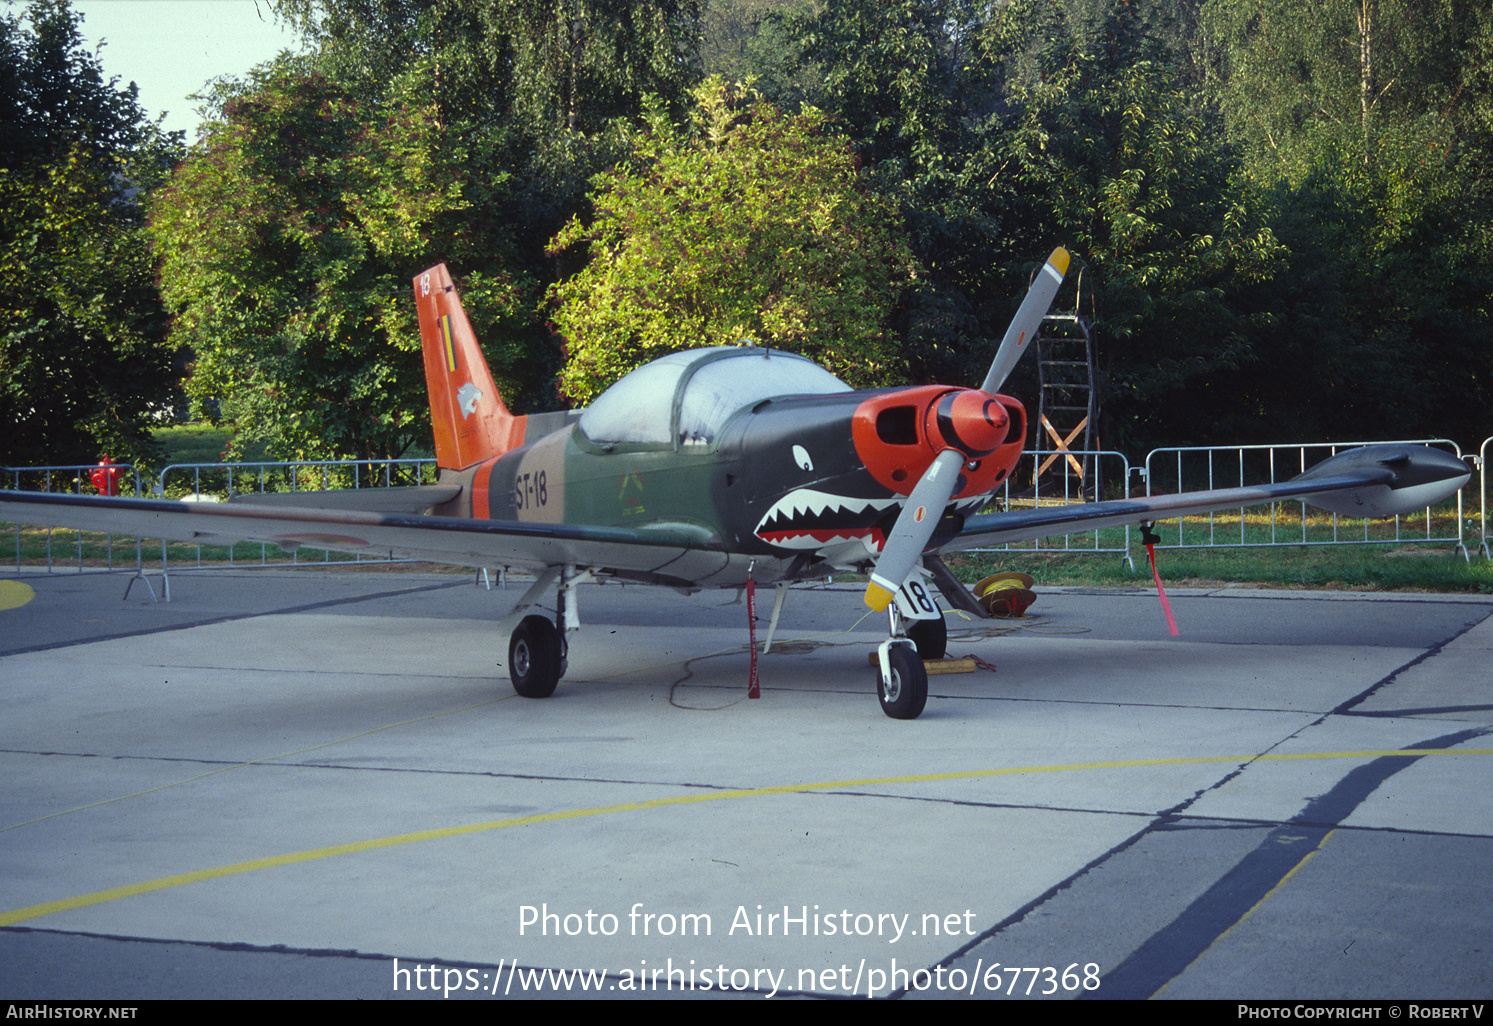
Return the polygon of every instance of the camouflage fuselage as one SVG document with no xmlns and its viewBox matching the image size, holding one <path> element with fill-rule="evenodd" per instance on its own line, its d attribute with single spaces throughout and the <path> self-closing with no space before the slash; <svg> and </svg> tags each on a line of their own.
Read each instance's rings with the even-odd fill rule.
<svg viewBox="0 0 1493 1026">
<path fill-rule="evenodd" d="M 730 556 L 706 584 L 742 584 L 750 564 L 757 580 L 820 575 L 832 569 L 863 568 L 873 562 L 914 484 L 947 441 L 940 435 L 939 408 L 969 390 L 933 386 L 770 399 L 736 411 L 709 443 L 680 441 L 673 444 L 605 443 L 588 438 L 572 413 L 531 416 L 526 432 L 539 438 L 461 474 L 464 506 L 440 511 L 503 521 L 659 530 L 691 537 L 702 547 Z M 1025 432 L 1025 413 L 1015 400 L 1000 396 L 998 445 L 965 463 L 965 479 L 944 511 L 930 548 L 956 535 L 966 516 L 982 507 L 1019 459 Z"/>
</svg>

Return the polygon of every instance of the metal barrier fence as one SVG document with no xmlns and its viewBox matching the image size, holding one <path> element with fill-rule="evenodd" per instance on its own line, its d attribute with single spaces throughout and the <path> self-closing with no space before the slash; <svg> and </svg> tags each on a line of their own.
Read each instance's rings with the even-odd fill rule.
<svg viewBox="0 0 1493 1026">
<path fill-rule="evenodd" d="M 119 494 L 137 497 L 142 495 L 142 479 L 137 468 L 128 464 L 63 465 L 0 469 L 9 489 L 47 492 L 62 491 L 74 494 L 94 494 L 97 490 L 89 475 L 102 470 L 114 470 Z M 114 536 L 105 536 L 102 570 L 110 571 L 128 569 L 138 572 L 142 565 L 143 539 L 133 538 L 134 559 L 133 566 L 115 565 Z M 55 531 L 64 529 L 46 528 L 45 533 L 45 566 L 50 573 L 55 567 L 53 544 Z M 84 564 L 85 532 L 67 531 L 74 536 L 74 561 L 80 570 Z M 13 529 L 15 569 L 22 570 L 22 525 L 16 524 Z"/>
<path fill-rule="evenodd" d="M 380 488 L 433 482 L 436 461 L 425 459 L 299 461 L 291 462 L 176 464 L 165 467 L 148 491 L 151 496 L 212 502 L 221 501 L 234 494 L 317 490 L 340 486 L 352 488 Z M 44 562 L 49 573 L 64 562 L 78 572 L 144 572 L 143 539 L 133 538 L 134 558 L 127 564 L 114 558 L 116 536 L 56 528 L 46 528 L 43 556 L 26 556 L 21 525 L 15 525 L 13 537 L 15 569 Z M 303 548 L 287 554 L 267 543 L 242 542 L 235 545 L 178 545 L 175 568 L 168 542 L 161 542 L 161 573 L 183 568 L 180 554 L 186 546 L 192 554 L 186 558 L 187 567 L 230 566 L 237 568 L 335 564 L 390 561 L 321 550 L 321 559 L 308 559 Z M 0 469 L 9 489 L 90 494 L 97 491 L 89 477 L 103 467 L 92 464 Z M 119 494 L 144 498 L 148 493 L 139 471 L 131 465 L 110 465 L 119 475 Z M 73 555 L 64 561 L 55 558 L 53 540 L 57 530 L 72 535 Z M 244 558 L 244 549 L 256 554 Z"/>
<path fill-rule="evenodd" d="M 1065 450 L 1059 452 L 1039 451 L 1023 453 L 1023 462 L 1031 460 L 1031 478 L 1015 473 L 1004 483 L 1000 497 L 992 504 L 1003 511 L 1051 505 L 1068 505 L 1085 502 L 1093 481 L 1107 482 L 1110 491 L 1101 498 L 1130 498 L 1130 478 L 1134 471 L 1125 455 L 1115 450 Z M 1029 542 L 1018 542 L 969 550 L 982 553 L 1017 550 L 1029 552 L 1112 553 L 1118 555 L 1123 563 L 1133 569 L 1134 564 L 1130 549 L 1130 527 L 1122 527 L 1071 534 L 1042 537 Z M 1071 465 L 1075 472 L 1055 475 L 1059 480 L 1043 486 L 1045 468 L 1059 458 Z M 1034 482 L 1028 490 L 1020 491 L 1013 489 L 1012 479 Z"/>
<path fill-rule="evenodd" d="M 385 488 L 411 484 L 433 483 L 436 463 L 433 458 L 404 459 L 293 461 L 286 462 L 188 463 L 167 465 L 158 475 L 155 494 L 170 497 L 173 493 L 224 498 L 237 494 L 323 490 L 333 489 Z M 190 487 L 182 480 L 189 472 L 191 480 Z"/>
<path fill-rule="evenodd" d="M 1269 504 L 1268 514 L 1218 513 L 1176 521 L 1175 541 L 1163 541 L 1163 548 L 1303 546 L 1383 544 L 1447 544 L 1470 560 L 1464 536 L 1464 503 L 1459 491 L 1454 514 L 1427 512 L 1386 522 L 1354 520 L 1327 513 L 1309 514 L 1299 499 Z M 1362 443 L 1308 443 L 1294 445 L 1161 448 L 1148 453 L 1143 467 L 1132 467 L 1124 454 L 1106 450 L 1078 450 L 1060 455 L 1075 463 L 1080 460 L 1089 480 L 1107 481 L 1107 498 L 1129 498 L 1132 473 L 1144 477 L 1148 496 L 1163 490 L 1236 487 L 1288 479 L 1330 455 Z M 434 459 L 175 464 L 163 469 L 149 490 L 154 496 L 216 501 L 231 494 L 318 490 L 337 486 L 359 488 L 427 483 L 434 478 Z M 1065 474 L 1044 488 L 1039 468 L 1056 454 L 1034 451 L 1023 458 L 1031 460 L 1033 487 L 1021 492 L 1008 479 L 995 505 L 1006 510 L 1086 502 L 1084 479 Z M 982 552 L 1009 550 L 1114 554 L 1133 568 L 1129 528 L 1116 528 L 978 549 Z M 101 467 L 93 464 L 0 469 L 0 488 L 83 493 L 93 490 L 88 478 Z M 237 567 L 338 564 L 369 559 L 323 551 L 321 560 L 305 559 L 301 549 L 271 561 L 271 544 L 240 543 L 258 551 L 247 560 L 233 546 L 210 546 L 213 555 L 205 562 L 203 547 L 195 545 L 189 566 L 226 565 Z M 72 534 L 70 563 L 79 571 L 143 571 L 143 541 L 133 538 L 133 559 L 115 557 L 115 536 Z M 1491 560 L 1488 508 L 1490 436 L 1471 461 L 1479 477 L 1479 553 Z M 60 562 L 54 551 L 54 529 L 47 529 L 42 554 L 24 557 L 21 526 L 14 527 L 14 568 L 44 563 L 49 572 Z M 132 465 L 117 465 L 120 495 L 144 496 L 145 490 L 139 471 Z M 1464 459 L 1457 446 L 1445 438 L 1413 442 L 1443 447 Z M 162 542 L 161 573 L 167 572 L 173 557 Z"/>
<path fill-rule="evenodd" d="M 433 458 L 416 459 L 354 460 L 181 464 L 168 465 L 159 474 L 155 488 L 156 496 L 189 498 L 195 501 L 214 501 L 240 494 L 292 493 L 341 487 L 355 490 L 361 488 L 386 488 L 412 484 L 433 483 L 437 464 Z M 217 552 L 226 548 L 226 559 L 211 560 L 215 564 L 235 567 L 316 565 L 354 562 L 399 563 L 395 560 L 321 551 L 321 559 L 304 559 L 300 547 L 287 554 L 268 543 L 241 543 L 231 546 L 207 546 Z M 244 546 L 258 549 L 258 559 L 246 562 L 236 554 Z M 202 567 L 203 545 L 195 545 L 192 566 Z M 168 559 L 164 545 L 162 553 L 163 573 Z M 270 559 L 271 549 L 284 558 Z M 190 488 L 183 479 L 190 475 Z"/>
<path fill-rule="evenodd" d="M 324 491 L 330 488 L 392 488 L 398 485 L 433 483 L 436 464 L 432 457 L 421 460 L 297 460 L 279 463 L 173 463 L 162 470 L 155 483 L 156 496 L 192 497 L 199 502 L 211 502 L 240 494 L 295 493 L 299 491 Z M 208 545 L 215 554 L 227 549 L 226 559 L 208 560 L 215 565 L 242 569 L 248 566 L 316 566 L 328 563 L 397 563 L 403 560 L 377 559 L 319 549 L 322 559 L 303 559 L 300 547 L 288 554 L 268 542 L 242 542 L 236 545 Z M 243 547 L 258 548 L 258 559 L 241 560 L 237 553 Z M 193 566 L 203 566 L 203 545 L 195 545 Z M 161 570 L 166 570 L 167 556 L 164 544 L 161 548 Z M 191 488 L 187 488 L 184 477 L 191 475 Z M 269 562 L 272 549 L 279 559 Z M 209 490 L 202 491 L 205 477 Z"/>
<path fill-rule="evenodd" d="M 1480 552 L 1485 559 L 1493 560 L 1493 551 L 1490 551 L 1489 521 L 1488 514 L 1488 474 L 1490 446 L 1493 446 L 1493 436 L 1483 441 L 1478 455 L 1475 459 L 1475 468 L 1479 471 L 1480 487 Z"/>
<path fill-rule="evenodd" d="M 1310 513 L 1302 500 L 1288 500 L 1268 504 L 1268 520 L 1246 513 L 1247 506 L 1225 516 L 1219 512 L 1175 521 L 1176 540 L 1158 545 L 1165 548 L 1246 547 L 1432 543 L 1450 544 L 1466 559 L 1471 560 L 1463 538 L 1463 497 L 1457 492 L 1455 514 L 1436 515 L 1430 508 L 1414 516 L 1397 516 L 1389 520 L 1367 520 L 1342 517 L 1334 513 Z M 1366 444 L 1415 444 L 1442 447 L 1463 459 L 1457 444 L 1445 439 L 1421 439 L 1387 443 L 1322 443 L 1213 447 L 1160 448 L 1147 455 L 1143 472 L 1149 495 L 1157 493 L 1159 480 L 1167 492 L 1257 485 L 1287 480 L 1335 453 Z M 1421 519 L 1424 527 L 1409 533 L 1405 526 Z"/>
</svg>

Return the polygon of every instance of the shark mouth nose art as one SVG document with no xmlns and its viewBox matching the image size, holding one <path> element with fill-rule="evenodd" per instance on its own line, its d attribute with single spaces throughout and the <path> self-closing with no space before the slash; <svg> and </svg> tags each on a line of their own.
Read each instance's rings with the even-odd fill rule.
<svg viewBox="0 0 1493 1026">
<path fill-rule="evenodd" d="M 881 524 L 886 510 L 902 505 L 898 498 L 857 498 L 800 487 L 790 492 L 775 502 L 754 528 L 754 533 L 769 544 L 790 548 L 812 549 L 826 543 L 843 540 L 867 540 L 873 549 L 879 550 L 884 541 Z"/>
</svg>

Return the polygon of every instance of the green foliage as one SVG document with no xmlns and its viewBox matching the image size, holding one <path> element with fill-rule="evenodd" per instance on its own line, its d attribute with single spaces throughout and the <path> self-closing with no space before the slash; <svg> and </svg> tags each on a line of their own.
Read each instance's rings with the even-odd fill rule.
<svg viewBox="0 0 1493 1026">
<path fill-rule="evenodd" d="M 792 117 L 763 102 L 740 99 L 715 78 L 702 87 L 692 135 L 677 133 L 660 117 L 638 142 L 634 159 L 597 178 L 594 221 L 573 220 L 553 242 L 555 250 L 585 244 L 591 259 L 579 273 L 553 289 L 555 325 L 568 342 L 568 361 L 560 383 L 565 393 L 583 403 L 629 369 L 673 350 L 750 341 L 798 352 L 818 361 L 853 384 L 865 387 L 899 381 L 895 344 L 885 329 L 887 318 L 915 270 L 892 210 L 862 189 L 853 152 L 828 130 L 824 116 L 809 108 Z"/>
<path fill-rule="evenodd" d="M 7 464 L 91 463 L 107 452 L 122 461 L 136 461 L 151 454 L 149 428 L 153 413 L 170 410 L 173 391 L 171 349 L 166 346 L 166 319 L 154 291 L 149 250 L 141 228 L 140 198 L 161 176 L 178 147 L 143 118 L 133 86 L 123 91 L 104 81 L 97 60 L 82 47 L 78 16 L 62 2 L 44 2 L 28 8 L 25 27 L 16 17 L 0 16 L 0 117 L 0 332 L 0 462 Z"/>
<path fill-rule="evenodd" d="M 1216 57 L 1219 95 L 1233 135 L 1246 145 L 1253 171 L 1268 182 L 1283 177 L 1297 184 L 1316 171 L 1333 170 L 1338 181 L 1356 191 L 1377 192 L 1392 223 L 1457 153 L 1455 137 L 1471 105 L 1459 94 L 1464 50 L 1487 18 L 1486 4 L 1452 0 L 1210 0 L 1201 17 Z"/>
<path fill-rule="evenodd" d="M 568 220 L 586 209 L 589 179 L 625 156 L 647 95 L 659 97 L 672 118 L 684 121 L 697 66 L 698 3 L 689 0 L 503 0 L 478 5 L 457 0 L 275 0 L 276 10 L 297 25 L 316 49 L 306 64 L 342 87 L 368 111 L 400 106 L 428 108 L 453 145 L 443 156 L 459 172 L 466 206 L 454 244 L 435 253 L 459 271 L 516 273 L 539 288 L 570 273 L 565 261 L 546 256 L 547 243 Z M 552 408 L 559 402 L 553 382 L 563 357 L 561 346 L 534 310 L 504 305 L 502 335 L 481 334 L 509 405 L 519 411 Z M 468 309 L 483 299 L 470 293 L 481 277 L 459 283 Z"/>
<path fill-rule="evenodd" d="M 967 0 L 829 0 L 810 11 L 770 19 L 768 24 L 791 40 L 784 71 L 762 85 L 768 96 L 800 96 L 829 113 L 850 137 L 862 161 L 869 187 L 895 204 L 904 221 L 910 245 L 923 270 L 916 289 L 907 295 L 897 323 L 904 362 L 913 381 L 979 382 L 1025 288 L 1031 261 L 1051 251 L 1053 237 L 1024 232 L 1016 221 L 1020 207 L 998 148 L 1007 113 L 980 28 L 989 14 L 987 6 Z"/>
<path fill-rule="evenodd" d="M 1278 387 L 1271 404 L 1285 411 L 1310 410 L 1310 419 L 1339 436 L 1448 435 L 1470 446 L 1488 434 L 1487 408 L 1493 400 L 1493 366 L 1487 350 L 1493 319 L 1488 297 L 1493 278 L 1493 14 L 1484 3 L 1453 0 L 1211 0 L 1200 17 L 1214 63 L 1218 96 L 1232 135 L 1243 147 L 1248 175 L 1293 251 L 1292 270 L 1273 299 L 1281 335 L 1275 342 L 1283 364 L 1322 368 L 1325 387 L 1316 396 Z"/>
<path fill-rule="evenodd" d="M 1231 186 L 1237 166 L 1216 122 L 1172 69 L 1164 51 L 1117 7 L 1115 17 L 1096 44 L 1084 45 L 1080 31 L 1056 36 L 1036 57 L 1036 76 L 1011 88 L 1021 113 L 1003 143 L 1019 182 L 1041 213 L 1040 220 L 1058 231 L 1092 277 L 1105 380 L 1106 445 L 1132 446 L 1149 439 L 1170 438 L 1174 444 L 1203 441 L 1218 405 L 1189 402 L 1199 388 L 1213 385 L 1252 360 L 1259 335 L 1269 324 L 1268 311 L 1250 308 L 1249 291 L 1283 270 L 1285 250 L 1261 218 Z M 1039 3 L 1014 3 L 1003 10 L 1016 26 L 1052 13 Z"/>
<path fill-rule="evenodd" d="M 648 94 L 666 97 L 682 115 L 684 97 L 696 70 L 699 4 L 691 0 L 495 0 L 480 5 L 455 0 L 276 0 L 275 7 L 315 45 L 317 68 L 366 101 L 384 98 L 389 85 L 421 63 L 433 69 L 430 95 L 441 120 L 514 127 L 535 138 L 563 130 L 595 133 L 614 119 L 635 115 Z"/>
<path fill-rule="evenodd" d="M 442 258 L 456 263 L 472 253 L 460 230 L 468 203 L 463 192 L 461 152 L 427 106 L 367 110 L 327 79 L 272 67 L 222 103 L 223 120 L 206 126 L 204 141 L 174 174 L 153 205 L 151 227 L 162 262 L 161 289 L 174 316 L 173 338 L 197 354 L 188 390 L 202 413 L 221 401 L 239 425 L 238 442 L 260 440 L 276 457 L 397 456 L 426 434 L 428 421 L 419 338 L 408 284 L 415 273 Z M 505 363 L 502 321 L 524 318 L 533 287 L 502 263 L 502 253 L 486 254 L 464 285 L 464 298 L 477 324 L 494 338 L 499 375 Z"/>
<path fill-rule="evenodd" d="M 221 400 L 281 456 L 394 454 L 426 433 L 409 279 L 438 259 L 452 265 L 506 397 L 519 411 L 554 405 L 563 334 L 573 362 L 563 388 L 582 401 L 631 365 L 671 349 L 751 337 L 814 355 L 854 382 L 978 381 L 1038 259 L 1059 242 L 1073 249 L 1099 330 L 1106 446 L 1448 433 L 1469 447 L 1487 435 L 1493 380 L 1493 10 L 1478 0 L 668 0 L 274 0 L 316 50 L 215 90 L 216 122 L 153 209 L 176 341 L 196 348 L 198 406 Z M 133 189 L 154 190 L 172 153 L 127 92 L 104 84 L 61 0 L 0 20 L 0 410 L 9 425 L 5 451 L 92 460 L 103 443 L 128 456 L 141 445 L 143 410 L 167 397 L 164 312 L 154 298 Z M 730 101 L 722 89 L 692 94 L 702 67 L 754 84 L 764 100 Z M 1012 377 L 1012 393 L 1035 397 L 1030 361 Z"/>
<path fill-rule="evenodd" d="M 796 48 L 783 29 L 786 19 L 811 14 L 816 5 L 813 0 L 704 0 L 701 5 L 700 60 L 704 75 L 718 75 L 728 81 L 746 82 L 760 80 L 781 99 L 792 80 L 785 67 L 796 55 Z"/>
</svg>

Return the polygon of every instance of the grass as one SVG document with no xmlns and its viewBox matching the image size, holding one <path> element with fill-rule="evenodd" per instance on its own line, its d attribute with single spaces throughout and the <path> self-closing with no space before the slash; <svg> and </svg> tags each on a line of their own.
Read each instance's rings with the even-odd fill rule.
<svg viewBox="0 0 1493 1026">
<path fill-rule="evenodd" d="M 225 453 L 233 438 L 233 428 L 229 425 L 211 425 L 203 423 L 193 423 L 162 428 L 153 432 L 153 438 L 163 446 L 162 465 L 215 463 L 224 461 Z M 264 458 L 261 454 L 249 457 L 255 460 Z"/>
<path fill-rule="evenodd" d="M 1468 593 L 1493 593 L 1493 565 L 1478 554 L 1480 523 L 1464 509 L 1462 540 L 1472 557 L 1471 562 L 1456 550 L 1457 511 L 1454 503 L 1432 511 L 1429 526 L 1425 513 L 1388 521 L 1351 520 L 1313 511 L 1305 515 L 1301 503 L 1282 503 L 1275 506 L 1167 521 L 1158 525 L 1157 563 L 1164 583 L 1173 586 L 1251 585 L 1265 587 Z M 1040 585 L 1149 585 L 1151 574 L 1139 528 L 1131 527 L 1128 536 L 1128 551 L 1135 568 L 1123 562 L 1127 547 L 1126 529 L 1118 528 L 1064 538 L 1056 537 L 997 551 L 949 557 L 948 563 L 961 577 L 972 580 L 1000 570 L 1020 570 L 1031 574 Z"/>
<path fill-rule="evenodd" d="M 1493 594 L 1493 564 L 1475 555 L 1470 563 L 1449 546 L 1429 547 L 1336 546 L 1332 547 L 1289 546 L 1280 548 L 1157 549 L 1157 564 L 1164 584 L 1170 587 L 1213 587 L 1233 584 L 1281 588 Z M 1123 564 L 1118 554 L 1079 554 L 1012 550 L 991 554 L 965 554 L 947 559 L 960 578 L 971 581 L 1001 570 L 1020 570 L 1031 574 L 1039 585 L 1094 586 L 1152 586 L 1152 579 L 1144 548 L 1137 545 L 1132 553 L 1134 570 Z"/>
</svg>

